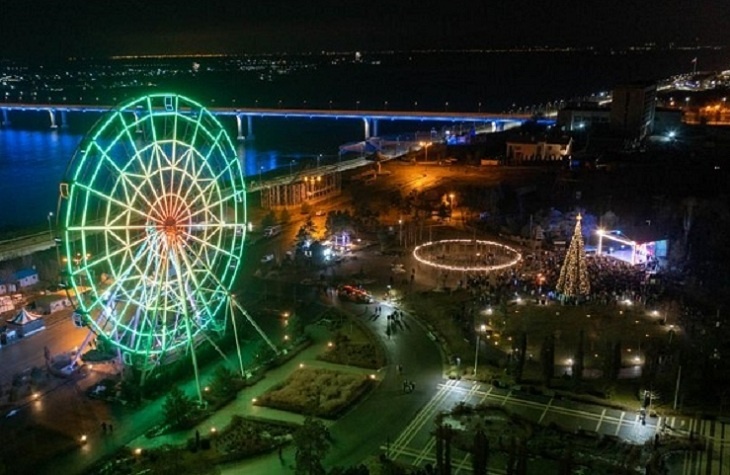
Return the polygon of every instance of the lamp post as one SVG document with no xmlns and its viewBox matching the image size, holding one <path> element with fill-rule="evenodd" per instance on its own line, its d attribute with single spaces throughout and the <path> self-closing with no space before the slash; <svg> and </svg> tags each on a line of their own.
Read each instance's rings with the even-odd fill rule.
<svg viewBox="0 0 730 475">
<path fill-rule="evenodd" d="M 57 259 L 56 263 L 60 265 L 61 260 L 60 257 L 60 252 L 58 244 L 55 240 L 53 235 L 52 226 L 52 218 L 55 214 L 53 212 L 49 212 L 47 216 L 48 223 L 49 229 L 49 236 L 55 248 Z"/>
<path fill-rule="evenodd" d="M 293 176 L 293 165 L 295 164 L 295 160 L 291 160 L 289 165 L 290 167 L 290 178 L 294 177 Z"/>
<path fill-rule="evenodd" d="M 53 212 L 49 212 L 47 216 L 48 224 L 49 236 L 52 241 L 53 239 L 53 235 L 52 228 L 51 219 L 54 215 L 54 213 Z"/>
<path fill-rule="evenodd" d="M 455 221 L 454 210 L 454 205 L 455 195 L 453 192 L 449 194 L 449 207 L 450 219 L 453 221 L 451 222 Z"/>
<path fill-rule="evenodd" d="M 428 150 L 429 146 L 433 143 L 429 142 L 421 142 L 418 144 L 425 149 L 425 155 L 424 162 L 427 162 L 428 160 Z"/>
<path fill-rule="evenodd" d="M 474 374 L 474 380 L 476 381 L 477 378 L 478 360 L 480 340 L 480 335 L 486 331 L 486 326 L 485 324 L 481 324 L 478 329 L 477 334 L 475 353 Z"/>
<path fill-rule="evenodd" d="M 259 171 L 259 182 L 260 186 L 263 186 L 262 176 L 262 172 L 264 167 L 262 166 L 260 166 Z"/>
<path fill-rule="evenodd" d="M 403 238 L 402 234 L 403 226 L 403 220 L 401 219 L 400 218 L 398 222 L 399 224 L 399 241 L 401 248 L 403 245 Z"/>
</svg>

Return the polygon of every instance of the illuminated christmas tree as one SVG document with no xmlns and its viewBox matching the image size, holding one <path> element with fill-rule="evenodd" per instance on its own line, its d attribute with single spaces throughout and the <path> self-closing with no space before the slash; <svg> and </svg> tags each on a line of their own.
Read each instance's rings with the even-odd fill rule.
<svg viewBox="0 0 730 475">
<path fill-rule="evenodd" d="M 590 291 L 590 284 L 588 276 L 583 238 L 582 236 L 581 223 L 582 218 L 579 213 L 577 220 L 573 236 L 564 261 L 557 284 L 556 289 L 566 298 L 570 299 L 574 298 L 578 299 L 587 296 Z"/>
</svg>

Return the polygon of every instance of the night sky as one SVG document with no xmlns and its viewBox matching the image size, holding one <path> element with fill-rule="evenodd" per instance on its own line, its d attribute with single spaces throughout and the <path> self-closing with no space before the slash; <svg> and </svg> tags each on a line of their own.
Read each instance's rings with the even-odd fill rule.
<svg viewBox="0 0 730 475">
<path fill-rule="evenodd" d="M 206 0 L 192 1 L 148 0 L 0 0 L 0 57 L 31 58 L 40 57 L 95 56 L 131 54 L 247 53 L 328 51 L 481 48 L 527 45 L 620 47 L 651 42 L 661 45 L 730 44 L 730 0 L 664 0 L 558 1 L 530 0 L 488 1 L 466 0 L 449 1 L 377 0 Z"/>
</svg>

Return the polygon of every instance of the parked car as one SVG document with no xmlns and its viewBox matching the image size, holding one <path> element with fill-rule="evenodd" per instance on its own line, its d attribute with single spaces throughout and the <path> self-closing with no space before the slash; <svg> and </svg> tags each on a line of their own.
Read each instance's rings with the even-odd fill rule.
<svg viewBox="0 0 730 475">
<path fill-rule="evenodd" d="M 266 254 L 268 255 L 264 255 L 261 260 L 261 263 L 268 263 L 273 261 L 274 259 L 274 254 Z"/>
</svg>

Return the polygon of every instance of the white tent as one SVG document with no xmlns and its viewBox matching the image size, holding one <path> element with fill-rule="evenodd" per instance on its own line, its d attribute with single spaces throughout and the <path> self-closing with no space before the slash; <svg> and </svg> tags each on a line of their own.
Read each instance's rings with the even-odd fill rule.
<svg viewBox="0 0 730 475">
<path fill-rule="evenodd" d="M 14 318 L 7 320 L 8 330 L 15 330 L 19 337 L 27 336 L 38 331 L 45 329 L 44 319 L 39 315 L 34 314 L 28 311 L 23 307 L 18 314 Z"/>
</svg>

